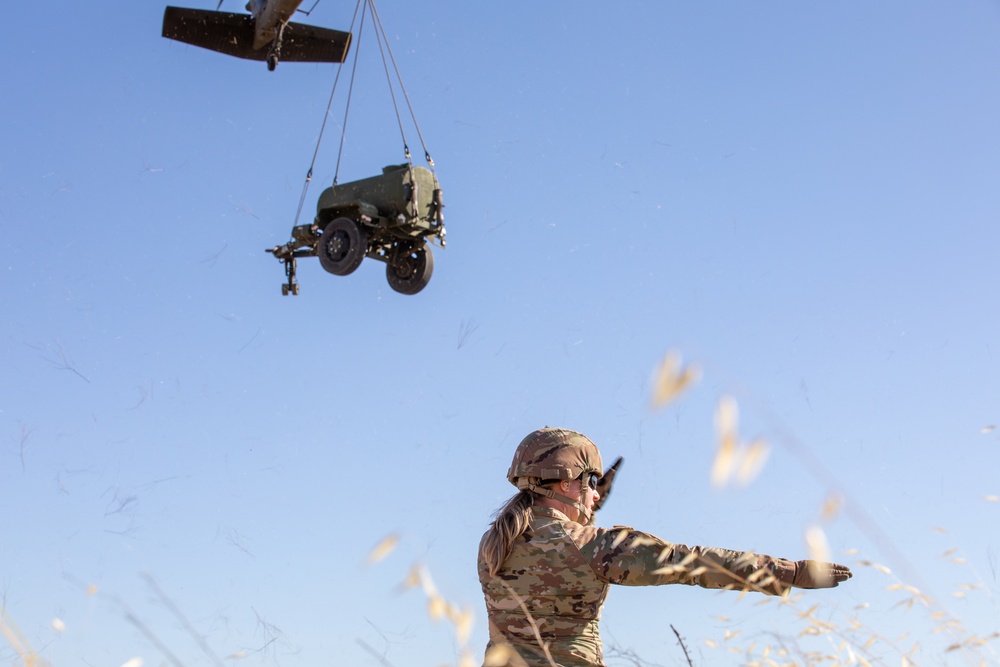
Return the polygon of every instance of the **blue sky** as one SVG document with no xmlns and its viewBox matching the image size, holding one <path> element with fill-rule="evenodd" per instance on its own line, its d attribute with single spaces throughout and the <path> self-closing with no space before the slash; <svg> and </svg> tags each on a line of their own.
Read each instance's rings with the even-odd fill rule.
<svg viewBox="0 0 1000 667">
<path fill-rule="evenodd" d="M 368 259 L 349 277 L 327 275 L 315 260 L 299 262 L 299 297 L 281 297 L 282 268 L 264 249 L 287 241 L 336 71 L 335 65 L 281 63 L 277 71 L 160 38 L 161 4 L 57 2 L 19 17 L 10 35 L 0 129 L 0 268 L 3 272 L 0 389 L 0 590 L 5 622 L 53 664 L 125 664 L 207 664 L 456 665 L 463 651 L 449 623 L 430 620 L 424 592 L 400 587 L 416 562 L 424 565 L 443 597 L 476 615 L 468 647 L 478 662 L 487 636 L 474 552 L 491 514 L 513 491 L 503 477 L 519 438 L 546 423 L 580 430 L 626 464 L 600 522 L 631 525 L 673 541 L 805 558 L 807 527 L 821 524 L 835 560 L 853 567 L 856 577 L 834 591 L 810 592 L 789 606 L 685 587 L 612 591 L 601 623 L 611 665 L 633 664 L 623 651 L 664 666 L 684 660 L 670 626 L 681 631 L 699 666 L 753 661 L 768 646 L 844 653 L 844 639 L 875 664 L 999 662 L 997 642 L 945 653 L 947 646 L 1000 631 L 1000 477 L 1000 316 L 995 305 L 1000 190 L 1000 5 L 996 1 L 844 3 L 536 3 L 380 2 L 379 9 L 445 194 L 448 239 L 428 288 L 411 298 L 389 290 L 382 265 Z M 367 177 L 404 156 L 372 34 L 353 46 L 362 49 L 339 180 Z M 744 488 L 712 488 L 715 406 L 723 395 L 738 400 L 742 438 L 764 438 L 772 453 L 760 477 Z M 655 370 L 669 349 L 702 368 L 702 380 L 662 410 L 650 407 Z M 309 217 L 336 164 L 343 96 L 336 100 L 302 216 Z M 347 29 L 355 5 L 324 0 L 304 22 Z M 835 634 L 795 639 L 808 623 L 795 615 L 814 606 Z M 400 541 L 383 561 L 365 565 L 371 550 L 390 534 Z M 835 491 L 848 500 L 836 518 L 820 520 L 822 504 Z M 910 592 L 913 585 L 935 601 L 906 609 Z M 0 663 L 17 664 L 17 652 L 0 641 Z M 956 632 L 932 633 L 944 620 L 956 620 Z M 407 139 L 419 164 L 419 141 L 411 127 Z"/>
</svg>

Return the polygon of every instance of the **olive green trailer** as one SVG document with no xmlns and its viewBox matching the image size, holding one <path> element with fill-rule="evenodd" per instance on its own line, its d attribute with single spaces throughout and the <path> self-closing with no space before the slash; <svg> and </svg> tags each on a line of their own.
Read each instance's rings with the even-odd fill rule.
<svg viewBox="0 0 1000 667">
<path fill-rule="evenodd" d="M 300 257 L 317 256 L 324 269 L 335 275 L 345 276 L 355 271 L 366 256 L 386 263 L 386 278 L 392 289 L 403 294 L 415 294 L 422 290 L 431 278 L 434 264 L 429 244 L 445 247 L 445 229 L 443 219 L 443 195 L 435 174 L 426 168 L 403 164 L 385 167 L 380 175 L 329 187 L 320 196 L 314 223 L 293 227 L 289 243 L 267 250 L 284 263 L 288 280 L 282 287 L 283 294 L 298 294 L 298 286 L 295 280 L 295 260 Z"/>
</svg>

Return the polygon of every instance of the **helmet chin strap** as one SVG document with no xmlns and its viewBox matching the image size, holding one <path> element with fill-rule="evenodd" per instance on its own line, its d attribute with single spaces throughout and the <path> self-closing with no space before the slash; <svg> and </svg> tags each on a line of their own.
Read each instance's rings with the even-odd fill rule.
<svg viewBox="0 0 1000 667">
<path fill-rule="evenodd" d="M 589 524 L 592 517 L 592 513 L 586 506 L 584 502 L 587 487 L 582 484 L 580 499 L 574 500 L 567 496 L 555 492 L 550 489 L 530 483 L 525 487 L 533 492 L 538 494 L 563 503 L 577 509 L 580 515 L 578 523 L 585 525 Z"/>
</svg>

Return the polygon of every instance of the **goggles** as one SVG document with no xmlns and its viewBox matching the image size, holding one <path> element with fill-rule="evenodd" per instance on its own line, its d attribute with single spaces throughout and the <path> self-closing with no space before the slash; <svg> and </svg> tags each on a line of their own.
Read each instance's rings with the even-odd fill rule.
<svg viewBox="0 0 1000 667">
<path fill-rule="evenodd" d="M 591 490 L 597 490 L 598 482 L 602 475 L 599 473 L 594 472 L 584 473 L 585 474 L 581 477 L 585 477 L 586 484 L 588 485 Z"/>
</svg>

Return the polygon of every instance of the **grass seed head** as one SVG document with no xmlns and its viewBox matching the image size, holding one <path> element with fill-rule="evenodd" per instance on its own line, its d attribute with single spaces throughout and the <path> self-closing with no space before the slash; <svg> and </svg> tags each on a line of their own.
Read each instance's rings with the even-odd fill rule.
<svg viewBox="0 0 1000 667">
<path fill-rule="evenodd" d="M 842 496 L 838 494 L 832 494 L 827 496 L 821 509 L 821 517 L 823 521 L 831 521 L 839 514 L 843 506 L 844 501 Z"/>
<path fill-rule="evenodd" d="M 754 480 L 759 474 L 764 467 L 770 455 L 770 446 L 762 439 L 756 439 L 744 448 L 741 463 L 737 475 L 737 479 L 740 484 L 745 486 Z"/>
<path fill-rule="evenodd" d="M 457 613 L 452 619 L 455 626 L 456 639 L 460 645 L 464 645 L 468 642 L 473 627 L 474 615 L 471 608 L 467 608 Z"/>
<path fill-rule="evenodd" d="M 652 404 L 655 409 L 660 409 L 676 398 L 690 386 L 699 380 L 701 375 L 700 367 L 693 365 L 683 368 L 681 356 L 678 351 L 672 350 L 667 353 L 656 372 L 652 400 Z"/>
<path fill-rule="evenodd" d="M 817 526 L 812 526 L 807 529 L 805 537 L 809 555 L 813 562 L 810 563 L 810 573 L 812 577 L 818 581 L 828 581 L 831 576 L 828 564 L 831 560 L 830 549 L 827 539 L 823 530 Z"/>
<path fill-rule="evenodd" d="M 509 664 L 514 662 L 515 658 L 519 658 L 518 654 L 508 645 L 504 644 L 497 644 L 489 648 L 485 655 L 483 667 L 505 667 Z"/>
<path fill-rule="evenodd" d="M 462 653 L 460 657 L 459 663 L 459 667 L 477 667 L 477 664 L 469 650 L 465 649 Z"/>
<path fill-rule="evenodd" d="M 432 620 L 437 621 L 445 616 L 447 609 L 447 605 L 444 599 L 438 595 L 435 594 L 428 597 L 428 613 Z"/>
<path fill-rule="evenodd" d="M 369 566 L 382 560 L 392 552 L 398 544 L 400 538 L 395 534 L 390 534 L 376 545 L 368 555 L 366 561 Z"/>
<path fill-rule="evenodd" d="M 863 560 L 858 562 L 859 565 L 864 566 L 871 567 L 885 574 L 891 574 L 891 570 L 887 567 L 883 565 L 871 561 Z"/>
<path fill-rule="evenodd" d="M 735 439 L 727 437 L 721 439 L 712 466 L 710 477 L 711 484 L 718 488 L 725 486 L 731 477 L 736 465 L 736 459 L 737 451 Z"/>
</svg>

